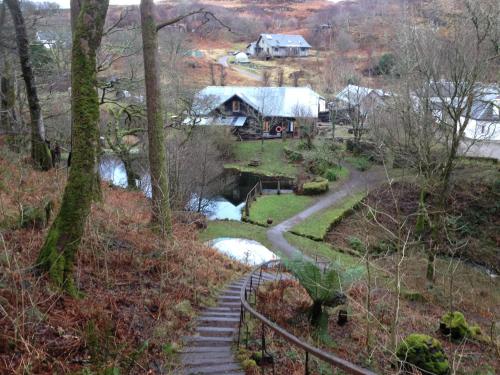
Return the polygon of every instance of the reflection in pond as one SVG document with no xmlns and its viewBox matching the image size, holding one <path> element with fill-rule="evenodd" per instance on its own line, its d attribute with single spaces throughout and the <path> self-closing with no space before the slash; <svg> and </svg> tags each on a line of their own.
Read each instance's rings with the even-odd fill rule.
<svg viewBox="0 0 500 375">
<path fill-rule="evenodd" d="M 222 253 L 234 259 L 249 265 L 258 265 L 268 261 L 273 260 L 278 258 L 275 254 L 257 241 L 239 238 L 230 238 L 222 237 L 224 238 L 219 238 L 209 241 L 208 245 Z"/>
<path fill-rule="evenodd" d="M 201 205 L 201 212 L 210 220 L 232 220 L 241 221 L 242 215 L 242 210 L 244 206 L 244 202 L 236 205 L 226 199 L 222 196 L 216 196 L 210 199 L 203 199 Z M 197 196 L 193 195 L 188 205 L 187 209 L 193 211 L 197 211 L 199 202 Z"/>
<path fill-rule="evenodd" d="M 204 199 L 202 202 L 202 213 L 206 215 L 209 220 L 232 220 L 241 221 L 242 213 L 242 209 L 245 203 L 234 204 L 222 196 L 218 195 L 210 199 Z M 122 188 L 127 188 L 127 178 L 124 165 L 117 157 L 106 155 L 101 159 L 100 166 L 100 174 L 102 179 Z M 149 175 L 145 170 L 138 174 L 142 177 L 139 183 L 140 189 L 144 192 L 147 197 L 151 197 L 151 187 Z M 187 208 L 189 210 L 196 211 L 198 207 L 198 198 L 194 195 L 190 201 Z"/>
</svg>

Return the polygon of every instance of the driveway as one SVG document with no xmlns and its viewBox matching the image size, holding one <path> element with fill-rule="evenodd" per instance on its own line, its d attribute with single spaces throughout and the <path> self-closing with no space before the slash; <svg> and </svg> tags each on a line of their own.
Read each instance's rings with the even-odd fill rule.
<svg viewBox="0 0 500 375">
<path fill-rule="evenodd" d="M 385 177 L 383 171 L 379 168 L 373 167 L 372 170 L 363 173 L 356 170 L 350 170 L 350 179 L 333 191 L 320 198 L 316 203 L 292 217 L 267 230 L 267 238 L 273 244 L 274 248 L 280 251 L 286 256 L 291 258 L 303 255 L 302 251 L 288 243 L 283 234 L 288 231 L 293 227 L 315 213 L 338 203 L 347 197 L 358 192 L 371 189 L 378 184 L 384 181 Z"/>
<path fill-rule="evenodd" d="M 225 55 L 227 56 L 223 56 L 218 59 L 218 63 L 226 68 L 232 69 L 240 75 L 251 80 L 262 81 L 262 77 L 259 75 L 248 71 L 240 67 L 235 64 L 231 64 L 231 67 L 228 62 L 229 56 Z"/>
</svg>

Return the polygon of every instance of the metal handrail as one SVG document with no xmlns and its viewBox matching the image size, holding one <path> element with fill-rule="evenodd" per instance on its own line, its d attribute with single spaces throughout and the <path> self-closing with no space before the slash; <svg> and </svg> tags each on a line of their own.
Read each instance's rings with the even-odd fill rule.
<svg viewBox="0 0 500 375">
<path fill-rule="evenodd" d="M 248 193 L 245 200 L 245 215 L 249 217 L 249 211 L 251 203 L 250 203 L 258 193 L 260 196 L 262 193 L 262 182 L 260 179 L 255 185 Z"/>
<path fill-rule="evenodd" d="M 247 286 L 250 280 L 251 284 L 253 277 L 256 272 L 262 272 L 262 268 L 267 267 L 274 263 L 279 264 L 281 260 L 271 260 L 255 268 L 250 274 L 249 278 L 246 279 L 240 291 L 241 309 L 241 314 L 243 314 L 243 309 L 281 336 L 287 341 L 304 350 L 307 358 L 309 353 L 334 367 L 341 369 L 351 374 L 358 375 L 377 375 L 374 372 L 356 365 L 348 361 L 326 352 L 316 347 L 314 347 L 304 342 L 281 327 L 268 319 L 263 315 L 255 310 L 246 300 L 247 294 Z"/>
</svg>

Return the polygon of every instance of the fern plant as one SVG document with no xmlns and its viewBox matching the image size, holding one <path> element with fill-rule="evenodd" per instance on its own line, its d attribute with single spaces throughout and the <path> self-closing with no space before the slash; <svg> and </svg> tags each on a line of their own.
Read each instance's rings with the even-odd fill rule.
<svg viewBox="0 0 500 375">
<path fill-rule="evenodd" d="M 328 322 L 328 315 L 324 312 L 323 307 L 334 307 L 345 304 L 347 299 L 344 292 L 347 287 L 362 276 L 363 272 L 363 267 L 353 267 L 345 269 L 339 264 L 335 262 L 330 263 L 329 265 L 321 268 L 312 262 L 300 258 L 284 262 L 286 266 L 298 280 L 301 285 L 307 292 L 313 302 L 309 312 L 310 321 L 312 325 L 317 327 Z"/>
</svg>

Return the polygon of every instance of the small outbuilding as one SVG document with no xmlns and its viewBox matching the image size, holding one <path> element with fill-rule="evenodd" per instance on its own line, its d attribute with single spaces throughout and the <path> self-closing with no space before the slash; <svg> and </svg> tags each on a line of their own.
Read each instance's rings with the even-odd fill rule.
<svg viewBox="0 0 500 375">
<path fill-rule="evenodd" d="M 235 63 L 242 64 L 246 64 L 250 62 L 250 61 L 246 53 L 242 52 L 239 52 L 235 57 Z"/>
</svg>

